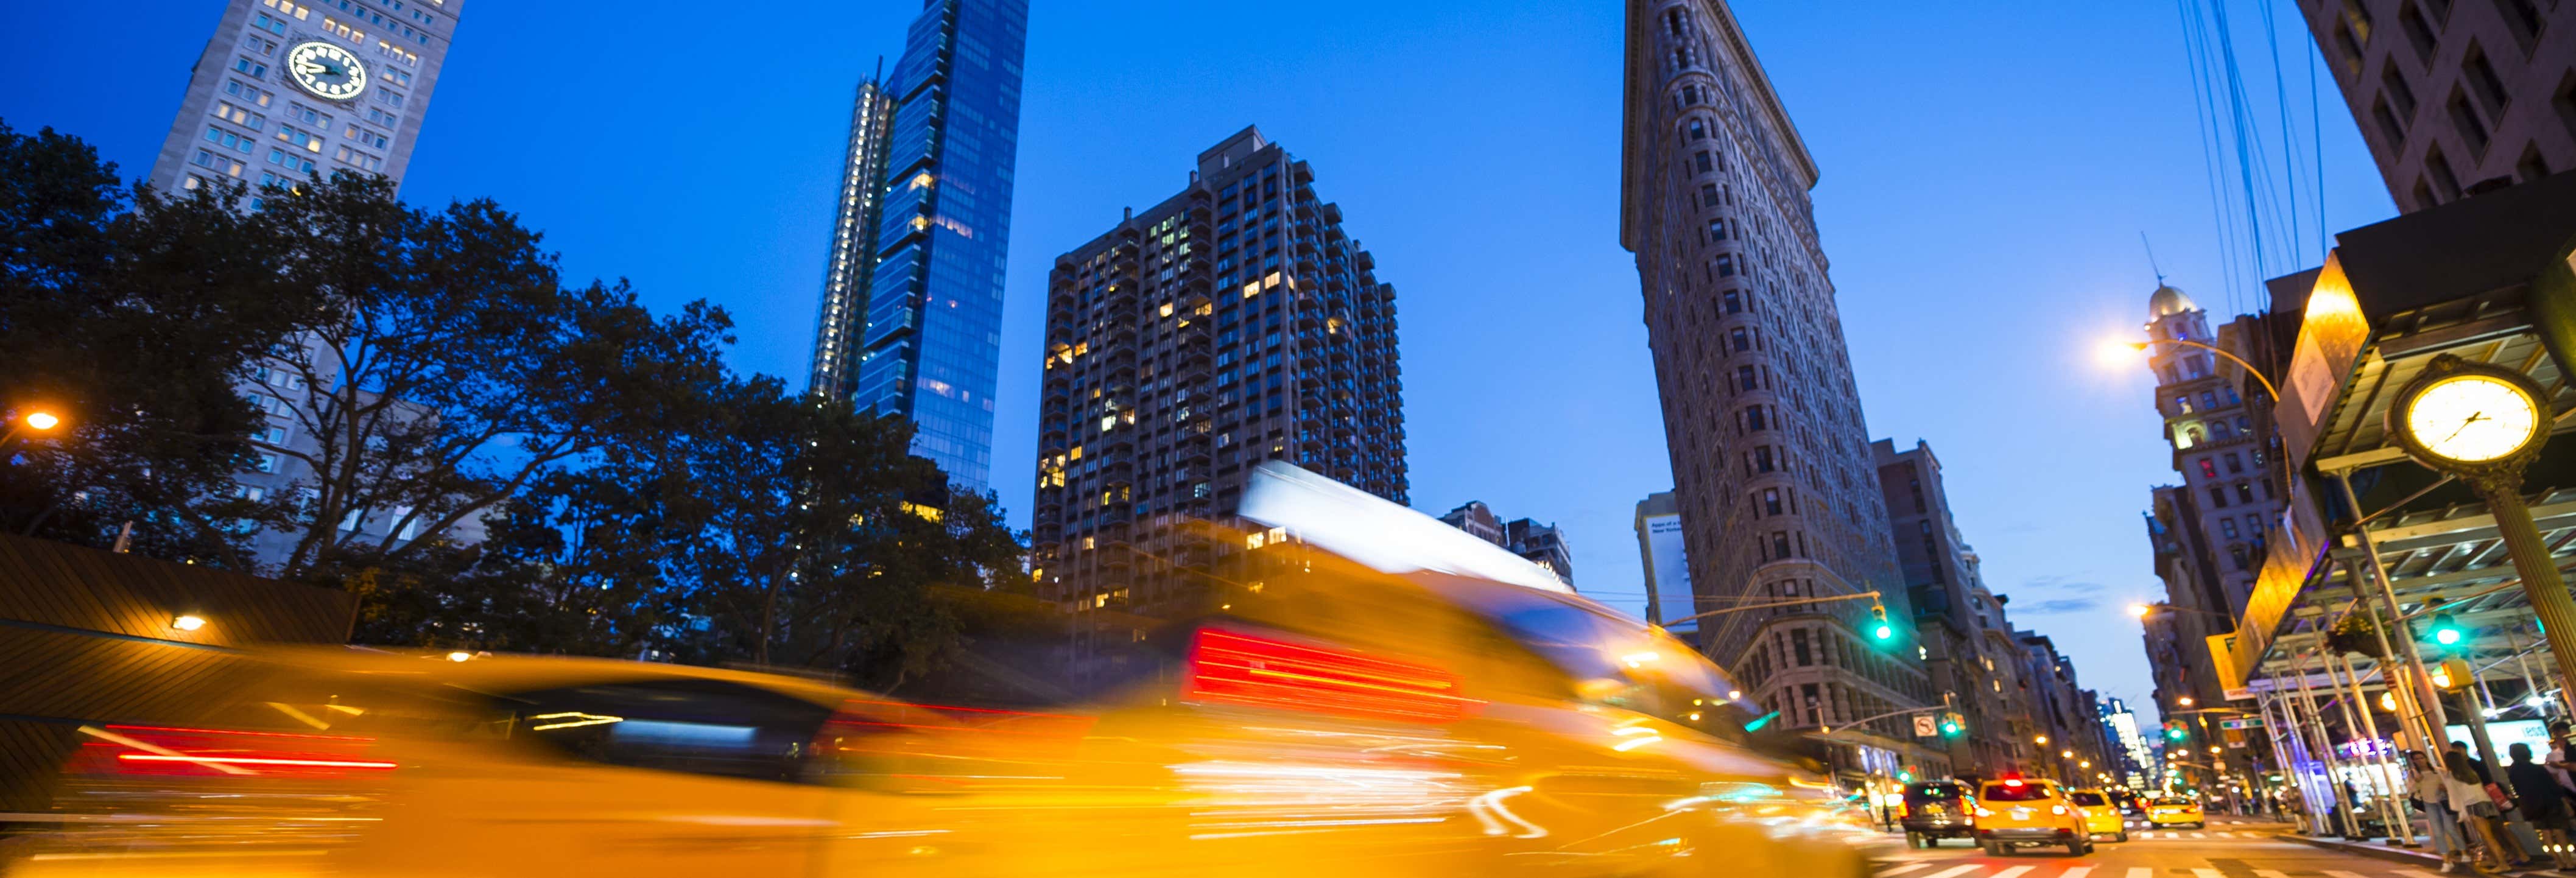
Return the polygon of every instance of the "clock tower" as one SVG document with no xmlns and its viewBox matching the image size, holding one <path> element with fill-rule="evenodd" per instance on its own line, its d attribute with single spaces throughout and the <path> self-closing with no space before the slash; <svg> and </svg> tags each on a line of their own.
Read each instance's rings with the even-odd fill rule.
<svg viewBox="0 0 2576 878">
<path fill-rule="evenodd" d="M 165 192 L 183 192 L 218 182 L 238 181 L 250 186 L 253 205 L 264 186 L 283 186 L 340 172 L 383 175 L 399 182 L 413 149 L 464 0 L 228 0 L 205 51 L 193 69 L 174 124 L 148 181 Z"/>
</svg>

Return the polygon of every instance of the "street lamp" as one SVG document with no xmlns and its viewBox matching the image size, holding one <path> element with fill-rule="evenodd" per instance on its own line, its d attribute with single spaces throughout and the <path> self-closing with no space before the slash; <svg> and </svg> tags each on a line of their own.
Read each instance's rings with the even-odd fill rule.
<svg viewBox="0 0 2576 878">
<path fill-rule="evenodd" d="M 2193 698 L 2189 696 L 2181 696 L 2177 698 L 2177 703 L 2182 706 L 2189 707 L 2195 703 Z"/>
<path fill-rule="evenodd" d="M 2035 736 L 2034 743 L 2038 745 L 2046 745 L 2048 742 L 2048 737 L 2044 734 Z"/>
<path fill-rule="evenodd" d="M 2277 402 L 2281 398 L 2277 390 L 2259 369 L 2235 354 L 2215 346 L 2182 339 L 2155 339 L 2144 342 L 2113 340 L 2105 344 L 2102 352 L 2105 362 L 2129 362 L 2135 354 L 2148 352 L 2154 344 L 2174 344 L 2208 351 L 2237 364 L 2258 381 L 2269 395 Z"/>
<path fill-rule="evenodd" d="M 60 425 L 62 419 L 51 411 L 36 409 L 13 421 L 5 433 L 0 433 L 0 449 L 5 449 L 19 434 L 23 430 L 39 433 L 50 432 Z"/>
</svg>

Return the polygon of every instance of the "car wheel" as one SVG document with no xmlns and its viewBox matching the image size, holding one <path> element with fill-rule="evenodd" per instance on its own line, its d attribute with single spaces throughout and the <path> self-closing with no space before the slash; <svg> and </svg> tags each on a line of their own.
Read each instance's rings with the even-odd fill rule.
<svg viewBox="0 0 2576 878">
<path fill-rule="evenodd" d="M 2003 855 L 1997 844 L 1993 842 L 1981 842 L 1980 845 L 1986 855 L 1992 857 L 1998 857 Z"/>
<path fill-rule="evenodd" d="M 2115 838 L 2115 842 L 2125 843 L 2131 840 L 2128 830 L 2124 827 Z"/>
</svg>

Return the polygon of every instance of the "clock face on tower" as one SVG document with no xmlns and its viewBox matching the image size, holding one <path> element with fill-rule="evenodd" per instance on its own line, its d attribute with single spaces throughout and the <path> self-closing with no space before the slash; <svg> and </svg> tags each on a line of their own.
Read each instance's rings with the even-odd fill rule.
<svg viewBox="0 0 2576 878">
<path fill-rule="evenodd" d="M 2442 378 L 2414 393 L 2406 402 L 2401 417 L 2402 429 L 2426 451 L 2453 462 L 2481 463 L 2505 458 L 2526 446 L 2542 427 L 2537 403 L 2521 386 L 2496 376 L 2471 372 Z"/>
<path fill-rule="evenodd" d="M 298 86 L 317 96 L 334 100 L 350 100 L 358 96 L 367 85 L 367 75 L 363 64 L 350 52 L 335 44 L 321 41 L 312 41 L 295 45 L 284 55 L 287 73 Z"/>
</svg>

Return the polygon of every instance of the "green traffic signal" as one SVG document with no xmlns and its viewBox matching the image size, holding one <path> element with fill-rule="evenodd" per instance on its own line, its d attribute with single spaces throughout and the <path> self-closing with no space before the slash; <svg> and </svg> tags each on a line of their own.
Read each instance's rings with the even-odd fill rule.
<svg viewBox="0 0 2576 878">
<path fill-rule="evenodd" d="M 2446 647 L 2457 646 L 2464 640 L 2465 633 L 2453 615 L 2447 612 L 2434 614 L 2430 624 L 2430 632 L 2434 641 L 2438 644 Z"/>
<path fill-rule="evenodd" d="M 2177 725 L 2168 725 L 2166 731 L 2166 735 L 2169 740 L 2176 741 L 2184 740 L 2188 735 L 2187 731 L 2183 728 Z"/>
<path fill-rule="evenodd" d="M 1893 639 L 1895 632 L 1887 617 L 1887 612 L 1884 606 L 1880 604 L 1874 604 L 1871 609 L 1873 623 L 1870 630 L 1873 637 L 1878 640 L 1885 641 Z"/>
</svg>

